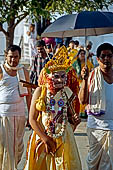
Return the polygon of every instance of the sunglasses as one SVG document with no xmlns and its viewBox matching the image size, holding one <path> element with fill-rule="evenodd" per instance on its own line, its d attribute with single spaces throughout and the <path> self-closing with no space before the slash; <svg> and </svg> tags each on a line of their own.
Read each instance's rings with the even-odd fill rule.
<svg viewBox="0 0 113 170">
<path fill-rule="evenodd" d="M 101 54 L 99 58 L 104 59 L 105 59 L 106 55 L 108 58 L 112 58 L 113 54 L 102 54 L 102 56 Z"/>
</svg>

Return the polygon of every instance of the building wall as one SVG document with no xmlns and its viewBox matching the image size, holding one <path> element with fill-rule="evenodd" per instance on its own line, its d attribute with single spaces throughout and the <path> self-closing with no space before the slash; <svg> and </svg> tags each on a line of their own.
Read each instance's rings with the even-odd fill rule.
<svg viewBox="0 0 113 170">
<path fill-rule="evenodd" d="M 19 23 L 15 29 L 14 36 L 14 43 L 15 45 L 19 45 L 21 47 L 22 51 L 22 52 L 21 62 L 27 62 L 29 65 L 29 48 L 28 41 L 28 37 L 26 33 L 29 29 L 29 26 L 31 22 L 30 20 L 26 22 L 26 19 L 25 19 Z M 0 63 L 4 61 L 4 51 L 6 48 L 6 40 L 5 36 L 1 31 L 0 33 Z M 4 29 L 7 30 L 7 25 L 6 22 L 3 26 Z"/>
</svg>

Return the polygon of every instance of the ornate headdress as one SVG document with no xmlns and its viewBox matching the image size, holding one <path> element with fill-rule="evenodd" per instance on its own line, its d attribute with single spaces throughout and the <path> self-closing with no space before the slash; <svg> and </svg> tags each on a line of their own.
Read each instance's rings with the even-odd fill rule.
<svg viewBox="0 0 113 170">
<path fill-rule="evenodd" d="M 40 86 L 46 84 L 47 74 L 49 74 L 53 72 L 63 70 L 67 72 L 70 70 L 71 66 L 71 60 L 69 58 L 67 48 L 64 46 L 63 45 L 53 57 L 52 59 L 47 62 L 47 64 L 45 64 L 45 66 L 42 70 L 39 77 L 38 81 L 38 85 Z"/>
<path fill-rule="evenodd" d="M 41 95 L 42 94 L 36 102 L 37 103 L 36 108 L 40 111 L 44 110 L 43 111 L 46 109 L 45 108 L 44 99 L 46 91 L 46 85 L 48 77 L 48 74 L 53 73 L 51 72 L 63 70 L 67 72 L 69 71 L 71 67 L 70 63 L 71 63 L 69 58 L 68 56 L 68 52 L 65 46 L 62 46 L 58 51 L 53 57 L 52 59 L 47 62 L 47 64 L 45 64 L 45 66 L 42 70 L 39 77 L 38 81 L 38 85 L 41 86 L 42 86 L 42 91 Z"/>
<path fill-rule="evenodd" d="M 45 68 L 45 69 L 48 74 L 55 71 L 61 70 L 65 70 L 67 73 L 70 67 L 70 64 L 71 62 L 68 55 L 68 52 L 65 46 L 62 46 L 58 51 L 53 57 L 50 61 L 48 61 L 44 68 Z"/>
</svg>

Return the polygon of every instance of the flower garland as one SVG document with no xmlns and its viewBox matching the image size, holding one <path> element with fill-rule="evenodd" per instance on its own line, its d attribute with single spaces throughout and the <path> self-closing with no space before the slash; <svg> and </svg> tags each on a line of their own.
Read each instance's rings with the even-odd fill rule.
<svg viewBox="0 0 113 170">
<path fill-rule="evenodd" d="M 48 95 L 47 108 L 47 112 L 51 113 L 52 115 L 52 119 L 50 116 L 49 118 L 46 131 L 48 136 L 52 137 L 53 138 L 58 138 L 64 134 L 67 120 L 67 99 L 64 92 L 64 89 L 62 89 L 61 92 L 61 97 L 58 101 L 57 103 L 59 107 L 57 114 L 55 111 L 55 108 L 54 107 L 56 102 L 54 98 L 53 100 L 53 96 L 52 96 L 49 91 Z M 59 117 L 60 119 L 62 115 L 62 121 L 60 124 L 58 121 Z"/>
</svg>

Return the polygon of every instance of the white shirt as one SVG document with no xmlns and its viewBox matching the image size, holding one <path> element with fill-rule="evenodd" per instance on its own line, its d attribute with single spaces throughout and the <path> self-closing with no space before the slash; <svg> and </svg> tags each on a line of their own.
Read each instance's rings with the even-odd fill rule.
<svg viewBox="0 0 113 170">
<path fill-rule="evenodd" d="M 98 116 L 88 115 L 88 121 L 87 126 L 91 128 L 101 129 L 106 130 L 113 130 L 113 82 L 112 84 L 108 84 L 104 79 L 105 91 L 105 101 L 106 105 L 105 114 L 104 114 L 100 116 Z"/>
</svg>

